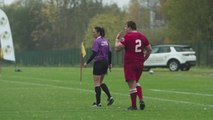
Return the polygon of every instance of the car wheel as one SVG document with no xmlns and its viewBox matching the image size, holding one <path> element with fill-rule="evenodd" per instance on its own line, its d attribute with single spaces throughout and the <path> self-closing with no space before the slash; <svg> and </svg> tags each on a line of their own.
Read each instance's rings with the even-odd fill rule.
<svg viewBox="0 0 213 120">
<path fill-rule="evenodd" d="M 192 66 L 185 66 L 187 67 L 182 67 L 181 70 L 184 71 L 189 71 L 191 67 Z"/>
<path fill-rule="evenodd" d="M 169 60 L 168 66 L 170 71 L 178 71 L 180 67 L 180 65 L 178 61 L 176 60 L 171 60 L 170 62 Z"/>
</svg>

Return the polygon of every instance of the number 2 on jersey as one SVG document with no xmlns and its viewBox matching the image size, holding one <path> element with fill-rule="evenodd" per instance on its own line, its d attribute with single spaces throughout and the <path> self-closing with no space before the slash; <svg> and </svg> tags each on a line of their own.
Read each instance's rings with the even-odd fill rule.
<svg viewBox="0 0 213 120">
<path fill-rule="evenodd" d="M 138 39 L 134 42 L 136 43 L 135 50 L 136 53 L 142 52 L 141 48 L 142 44 L 141 40 Z"/>
</svg>

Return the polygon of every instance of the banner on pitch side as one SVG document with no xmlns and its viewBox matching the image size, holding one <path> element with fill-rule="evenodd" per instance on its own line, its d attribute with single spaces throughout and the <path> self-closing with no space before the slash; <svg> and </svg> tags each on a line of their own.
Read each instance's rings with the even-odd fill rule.
<svg viewBox="0 0 213 120">
<path fill-rule="evenodd" d="M 0 9 L 0 41 L 3 58 L 4 60 L 15 61 L 15 58 L 14 49 L 12 36 L 9 22 L 8 18 L 4 11 Z"/>
</svg>

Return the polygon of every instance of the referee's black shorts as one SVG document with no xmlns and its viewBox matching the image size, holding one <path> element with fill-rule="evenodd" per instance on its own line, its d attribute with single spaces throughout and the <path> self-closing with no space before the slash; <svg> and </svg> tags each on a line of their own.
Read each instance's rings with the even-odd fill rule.
<svg viewBox="0 0 213 120">
<path fill-rule="evenodd" d="M 98 75 L 107 74 L 108 66 L 108 61 L 96 61 L 95 63 L 94 61 L 93 70 L 93 75 Z"/>
</svg>

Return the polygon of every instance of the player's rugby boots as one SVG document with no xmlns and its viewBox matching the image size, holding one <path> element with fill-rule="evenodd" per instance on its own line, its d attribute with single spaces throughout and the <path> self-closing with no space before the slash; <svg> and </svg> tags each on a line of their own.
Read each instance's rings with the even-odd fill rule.
<svg viewBox="0 0 213 120">
<path fill-rule="evenodd" d="M 126 109 L 128 110 L 137 110 L 137 107 L 133 107 L 131 106 Z"/>
<path fill-rule="evenodd" d="M 145 109 L 145 104 L 143 100 L 141 101 L 140 102 L 140 109 L 143 110 Z"/>
</svg>

